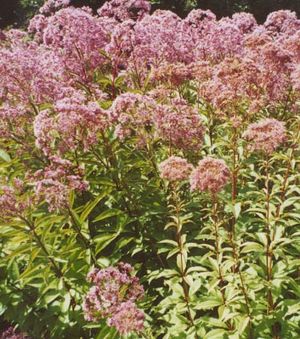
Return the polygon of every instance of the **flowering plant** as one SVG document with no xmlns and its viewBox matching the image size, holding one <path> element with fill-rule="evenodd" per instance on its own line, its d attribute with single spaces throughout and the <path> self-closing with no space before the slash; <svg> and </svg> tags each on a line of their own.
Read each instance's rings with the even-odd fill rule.
<svg viewBox="0 0 300 339">
<path fill-rule="evenodd" d="M 90 8 L 74 8 L 65 1 L 48 0 L 25 31 L 12 29 L 0 33 L 0 247 L 0 317 L 33 338 L 191 338 L 296 338 L 299 331 L 299 250 L 300 196 L 299 183 L 300 21 L 292 11 L 280 11 L 270 14 L 265 23 L 259 26 L 252 15 L 241 12 L 219 20 L 210 11 L 192 10 L 184 20 L 169 11 L 158 10 L 151 14 L 147 0 L 109 1 L 94 14 Z"/>
</svg>

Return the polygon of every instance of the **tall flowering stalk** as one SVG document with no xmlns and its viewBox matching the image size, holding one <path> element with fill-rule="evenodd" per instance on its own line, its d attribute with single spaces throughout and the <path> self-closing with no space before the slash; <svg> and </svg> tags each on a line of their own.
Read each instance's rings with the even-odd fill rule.
<svg viewBox="0 0 300 339">
<path fill-rule="evenodd" d="M 271 238 L 272 240 L 274 230 L 271 223 L 271 207 L 270 205 L 272 197 L 271 185 L 270 170 L 271 163 L 269 157 L 267 157 L 263 164 L 264 169 L 265 173 L 265 207 L 266 213 L 265 217 L 266 223 L 265 229 L 267 241 L 266 244 L 266 253 L 265 251 L 266 259 L 266 269 L 267 291 L 267 301 L 268 305 L 267 312 L 268 314 L 272 313 L 273 309 L 274 309 L 274 305 L 271 287 L 272 281 L 273 257 L 271 245 Z"/>
<path fill-rule="evenodd" d="M 181 199 L 180 194 L 181 188 L 179 183 L 187 179 L 192 170 L 192 165 L 187 162 L 187 160 L 180 157 L 172 156 L 159 164 L 160 174 L 161 178 L 169 181 L 169 187 L 170 193 L 169 200 L 169 206 L 171 217 L 171 221 L 166 225 L 165 229 L 171 227 L 175 227 L 175 241 L 177 245 L 176 254 L 176 262 L 180 277 L 180 282 L 182 289 L 184 302 L 186 306 L 186 315 L 190 327 L 195 327 L 194 318 L 195 314 L 192 308 L 189 292 L 189 287 L 187 278 L 188 248 L 186 242 L 186 235 L 183 229 L 184 225 L 190 223 L 189 216 L 186 212 L 186 203 Z M 195 339 L 197 336 L 195 333 Z"/>
<path fill-rule="evenodd" d="M 229 146 L 232 153 L 231 182 L 231 202 L 233 211 L 232 215 L 229 220 L 229 242 L 232 248 L 232 256 L 234 261 L 234 265 L 232 271 L 238 274 L 240 282 L 240 288 L 243 296 L 247 314 L 249 319 L 249 338 L 253 338 L 252 318 L 249 295 L 241 267 L 239 248 L 236 237 L 236 225 L 239 212 L 240 214 L 241 205 L 237 201 L 239 192 L 238 191 L 240 165 L 240 157 L 238 151 L 238 143 L 240 135 L 239 131 L 240 131 L 242 121 L 238 116 L 234 116 L 231 121 L 232 129 L 232 134 L 231 141 Z"/>
<path fill-rule="evenodd" d="M 190 326 L 194 327 L 194 313 L 192 309 L 190 300 L 189 291 L 189 286 L 186 279 L 187 273 L 188 253 L 188 249 L 186 245 L 186 235 L 185 235 L 182 227 L 190 222 L 187 217 L 182 214 L 186 212 L 185 207 L 185 203 L 181 201 L 180 194 L 180 187 L 178 187 L 178 183 L 174 182 L 170 186 L 171 193 L 171 197 L 170 212 L 172 213 L 172 217 L 173 221 L 166 226 L 171 226 L 175 227 L 175 237 L 177 244 L 177 253 L 176 263 L 180 273 L 182 290 L 183 290 L 184 301 L 186 305 L 186 313 Z"/>
</svg>

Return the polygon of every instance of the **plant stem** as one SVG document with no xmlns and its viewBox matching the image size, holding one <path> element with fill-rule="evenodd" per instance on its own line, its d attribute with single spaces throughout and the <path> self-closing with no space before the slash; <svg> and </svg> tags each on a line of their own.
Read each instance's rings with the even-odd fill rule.
<svg viewBox="0 0 300 339">
<path fill-rule="evenodd" d="M 175 214 L 177 222 L 176 227 L 176 241 L 178 245 L 180 266 L 178 265 L 181 277 L 182 288 L 184 293 L 184 299 L 186 304 L 187 310 L 187 317 L 192 327 L 195 327 L 190 305 L 189 291 L 189 287 L 185 279 L 186 277 L 186 269 L 187 253 L 185 249 L 184 250 L 184 245 L 182 241 L 182 234 L 181 230 L 182 228 L 182 224 L 180 220 L 180 213 L 182 209 L 182 204 L 180 201 L 179 193 L 177 191 L 176 183 L 172 190 L 172 197 L 174 202 L 175 210 Z"/>
<path fill-rule="evenodd" d="M 265 183 L 266 199 L 265 203 L 266 209 L 266 227 L 265 229 L 267 238 L 266 253 L 266 270 L 267 282 L 269 285 L 272 279 L 272 255 L 273 257 L 271 246 L 271 233 L 272 231 L 270 223 L 270 217 L 271 219 L 270 210 L 270 202 L 271 198 L 270 187 L 270 172 L 269 174 L 270 161 L 268 158 L 265 162 L 265 172 L 266 176 Z M 272 292 L 269 286 L 267 288 L 267 298 L 268 308 L 267 310 L 268 314 L 272 312 L 274 308 L 274 306 Z"/>
<path fill-rule="evenodd" d="M 66 289 L 69 293 L 71 298 L 71 304 L 73 308 L 76 306 L 76 301 L 70 292 L 71 288 L 70 284 L 66 281 L 63 273 L 59 266 L 56 263 L 50 254 L 42 240 L 36 231 L 35 226 L 31 221 L 21 216 L 19 216 L 20 219 L 26 223 L 26 224 L 29 228 L 32 234 L 38 245 L 44 253 L 50 263 L 52 267 L 52 269 L 55 274 L 57 278 L 62 279 L 64 285 Z"/>
<path fill-rule="evenodd" d="M 93 265 L 96 265 L 97 261 L 94 251 L 94 247 L 91 241 L 91 240 L 86 239 L 84 235 L 82 233 L 80 227 L 77 222 L 69 206 L 67 208 L 72 221 L 72 225 L 73 225 L 76 232 L 81 240 L 83 244 L 85 249 L 91 251 L 91 258 Z"/>
<path fill-rule="evenodd" d="M 232 254 L 234 262 L 233 273 L 237 272 L 241 283 L 241 290 L 244 298 L 247 314 L 250 320 L 249 323 L 249 331 L 250 329 L 249 337 L 253 339 L 252 327 L 251 320 L 252 322 L 252 317 L 250 309 L 250 304 L 249 300 L 246 286 L 240 267 L 239 259 L 239 255 L 237 250 L 236 239 L 235 224 L 236 226 L 236 218 L 234 214 L 230 220 L 229 240 L 232 250 Z M 232 190 L 231 194 L 232 198 L 232 206 L 235 206 L 238 193 L 238 186 L 237 188 L 238 180 L 238 176 L 239 168 L 238 163 L 237 140 L 237 135 L 236 130 L 234 127 L 233 136 L 233 142 L 232 147 L 233 151 L 232 158 L 233 166 L 231 175 L 232 181 Z"/>
<path fill-rule="evenodd" d="M 220 253 L 220 246 L 219 231 L 218 218 L 217 211 L 218 205 L 217 198 L 215 194 L 213 194 L 212 197 L 212 216 L 213 224 L 215 239 L 215 250 L 216 258 L 218 269 L 218 277 L 220 280 L 220 285 L 219 283 L 221 294 L 222 294 L 223 304 L 225 305 L 226 302 L 225 295 L 223 288 L 225 286 L 225 282 L 223 276 L 220 261 L 221 260 Z"/>
</svg>

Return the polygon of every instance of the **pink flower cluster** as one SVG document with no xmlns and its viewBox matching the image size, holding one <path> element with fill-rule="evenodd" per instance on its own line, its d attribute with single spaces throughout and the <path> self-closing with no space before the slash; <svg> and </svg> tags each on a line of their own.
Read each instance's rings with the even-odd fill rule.
<svg viewBox="0 0 300 339">
<path fill-rule="evenodd" d="M 0 333 L 0 339 L 24 339 L 29 338 L 26 334 L 22 333 L 15 332 L 17 331 L 11 326 L 12 327 L 10 327 L 4 331 L 5 332 Z"/>
<path fill-rule="evenodd" d="M 267 153 L 271 153 L 283 143 L 287 139 L 286 129 L 283 122 L 279 121 L 275 119 L 267 118 L 256 123 L 250 124 L 247 129 L 244 133 L 243 136 L 246 140 L 250 142 L 249 147 L 251 151 L 256 151 L 254 150 L 261 151 Z"/>
<path fill-rule="evenodd" d="M 122 336 L 132 332 L 139 332 L 143 330 L 144 326 L 144 319 L 145 317 L 143 312 L 137 308 L 136 304 L 131 301 L 126 301 L 128 302 L 121 303 L 117 310 L 113 315 L 108 321 L 108 326 L 114 326 Z"/>
<path fill-rule="evenodd" d="M 36 117 L 34 121 L 34 134 L 36 138 L 36 145 L 43 150 L 45 154 L 49 154 L 53 151 L 50 145 L 55 146 L 54 152 L 58 149 L 63 153 L 71 149 L 73 150 L 81 145 L 86 150 L 97 141 L 97 136 L 98 132 L 102 131 L 107 127 L 108 121 L 107 113 L 101 109 L 95 101 L 87 102 L 83 92 L 73 90 L 71 93 L 72 97 L 66 97 L 56 101 L 53 110 L 48 109 L 40 112 Z"/>
<path fill-rule="evenodd" d="M 139 94 L 125 93 L 116 98 L 110 110 L 111 119 L 117 121 L 116 130 L 116 135 L 122 140 L 129 136 L 136 135 L 139 137 L 139 141 L 145 141 L 147 135 L 146 131 L 152 131 L 153 136 L 160 138 L 169 146 L 181 149 L 194 150 L 200 149 L 204 135 L 205 129 L 201 118 L 197 110 L 192 107 L 183 99 L 172 99 L 170 103 L 162 104 L 158 104 L 155 100 L 148 96 L 143 96 Z"/>
<path fill-rule="evenodd" d="M 179 99 L 175 99 L 171 101 L 171 105 L 161 105 L 157 107 L 155 111 L 154 122 L 158 136 L 162 138 L 166 143 L 168 145 L 179 149 L 194 150 L 198 150 L 201 148 L 205 130 L 202 120 L 197 110 L 188 104 L 185 100 Z"/>
<path fill-rule="evenodd" d="M 68 207 L 68 203 L 69 195 L 72 190 L 83 191 L 88 188 L 88 183 L 83 180 L 83 168 L 77 168 L 68 160 L 59 158 L 58 156 L 52 156 L 48 159 L 51 161 L 50 165 L 41 170 L 36 171 L 32 178 L 36 197 L 41 201 L 45 200 L 48 204 L 49 211 L 53 211 L 66 208 Z"/>
<path fill-rule="evenodd" d="M 193 167 L 186 159 L 176 156 L 172 156 L 160 163 L 159 168 L 161 178 L 171 181 L 179 181 L 184 180 L 188 178 L 193 168 Z"/>
<path fill-rule="evenodd" d="M 121 22 L 132 19 L 133 20 L 139 20 L 143 18 L 147 14 L 150 12 L 151 7 L 149 2 L 145 0 L 112 0 L 106 2 L 98 11 L 99 16 L 106 17 L 110 17 L 115 19 Z"/>
<path fill-rule="evenodd" d="M 147 96 L 145 96 L 138 94 L 128 93 L 124 93 L 117 97 L 112 106 L 110 110 L 110 114 L 111 120 L 117 122 L 115 132 L 116 136 L 122 140 L 129 136 L 135 135 L 138 136 L 140 141 L 143 142 L 145 138 L 144 135 L 144 129 L 151 126 L 153 118 L 152 117 L 155 105 L 155 101 Z"/>
<path fill-rule="evenodd" d="M 111 267 L 104 269 L 94 269 L 88 274 L 87 278 L 93 285 L 86 296 L 83 304 L 83 308 L 86 320 L 96 322 L 103 318 L 107 318 L 107 322 L 109 326 L 115 326 L 118 331 L 122 334 L 126 334 L 133 331 L 138 332 L 143 329 L 144 315 L 136 306 L 135 302 L 143 297 L 144 291 L 142 285 L 140 285 L 138 278 L 132 275 L 133 269 L 131 265 L 120 262 L 117 267 Z"/>
<path fill-rule="evenodd" d="M 49 14 L 61 8 L 66 7 L 70 4 L 70 0 L 47 0 L 44 4 L 40 9 L 39 12 L 42 14 Z"/>
<path fill-rule="evenodd" d="M 12 181 L 12 183 L 10 186 L 6 185 L 0 186 L 0 218 L 5 219 L 18 216 L 22 216 L 25 211 L 29 208 L 32 202 L 25 194 L 25 185 L 23 181 L 17 178 Z"/>
<path fill-rule="evenodd" d="M 221 190 L 227 183 L 230 178 L 230 173 L 229 169 L 224 161 L 220 159 L 215 159 L 211 157 L 207 157 L 199 161 L 198 165 L 191 174 L 190 178 L 190 182 L 191 190 L 193 191 L 197 190 L 202 191 L 207 191 L 213 194 L 215 194 Z"/>
</svg>

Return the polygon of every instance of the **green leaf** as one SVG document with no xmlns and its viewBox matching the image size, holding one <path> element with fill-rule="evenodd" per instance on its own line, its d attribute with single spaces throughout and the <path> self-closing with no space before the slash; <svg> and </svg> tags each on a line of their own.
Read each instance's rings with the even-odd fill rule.
<svg viewBox="0 0 300 339">
<path fill-rule="evenodd" d="M 93 210 L 102 199 L 108 195 L 111 190 L 112 189 L 109 189 L 102 193 L 93 200 L 88 203 L 85 207 L 80 216 L 80 218 L 81 222 L 85 221 Z"/>
<path fill-rule="evenodd" d="M 11 160 L 11 159 L 8 153 L 2 149 L 0 149 L 0 158 L 6 162 L 10 162 Z"/>
<path fill-rule="evenodd" d="M 94 219 L 93 222 L 95 222 L 107 219 L 108 218 L 115 216 L 117 216 L 123 213 L 122 211 L 117 209 L 112 208 L 108 210 L 103 212 Z"/>
<path fill-rule="evenodd" d="M 212 308 L 220 306 L 222 304 L 222 300 L 218 299 L 213 299 L 205 301 L 198 303 L 195 307 L 195 309 L 199 310 L 212 309 Z"/>
<path fill-rule="evenodd" d="M 239 324 L 238 328 L 238 332 L 240 335 L 244 333 L 244 332 L 247 327 L 250 320 L 250 319 L 247 315 L 247 317 L 242 318 Z"/>
<path fill-rule="evenodd" d="M 212 330 L 205 335 L 204 339 L 220 339 L 224 338 L 224 336 L 226 333 L 227 332 L 223 329 L 214 329 Z"/>
</svg>

